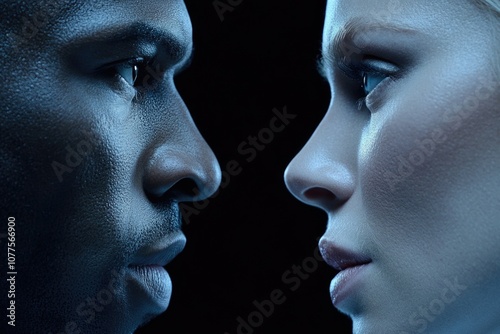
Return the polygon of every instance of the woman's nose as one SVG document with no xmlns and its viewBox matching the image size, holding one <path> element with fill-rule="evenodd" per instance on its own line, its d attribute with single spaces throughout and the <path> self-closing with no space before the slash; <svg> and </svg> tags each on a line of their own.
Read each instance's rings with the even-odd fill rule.
<svg viewBox="0 0 500 334">
<path fill-rule="evenodd" d="M 309 205 L 321 208 L 326 211 L 334 210 L 347 201 L 353 194 L 355 187 L 355 178 L 354 171 L 356 167 L 356 155 L 359 138 L 354 133 L 353 128 L 348 126 L 345 119 L 341 119 L 341 115 L 332 118 L 332 114 L 327 114 L 307 143 L 289 164 L 284 174 L 285 183 L 290 192 L 299 200 Z"/>
</svg>

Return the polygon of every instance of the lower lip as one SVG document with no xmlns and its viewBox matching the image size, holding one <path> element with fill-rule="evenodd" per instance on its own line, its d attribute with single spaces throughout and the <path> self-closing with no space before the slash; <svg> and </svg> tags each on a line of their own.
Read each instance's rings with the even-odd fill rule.
<svg viewBox="0 0 500 334">
<path fill-rule="evenodd" d="M 334 305 L 338 308 L 342 302 L 352 295 L 359 283 L 368 264 L 364 264 L 358 266 L 346 268 L 338 273 L 331 282 L 330 289 L 331 298 Z"/>
<path fill-rule="evenodd" d="M 156 306 L 161 313 L 166 310 L 170 301 L 172 289 L 172 285 L 170 277 L 166 270 L 160 266 L 152 266 L 136 266 L 130 267 L 131 271 L 132 280 L 141 291 L 141 295 L 146 295 Z"/>
</svg>

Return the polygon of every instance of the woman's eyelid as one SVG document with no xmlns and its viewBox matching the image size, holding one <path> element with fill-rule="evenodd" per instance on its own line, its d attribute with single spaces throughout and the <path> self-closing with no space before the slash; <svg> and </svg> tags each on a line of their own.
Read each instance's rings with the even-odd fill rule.
<svg viewBox="0 0 500 334">
<path fill-rule="evenodd" d="M 376 60 L 370 64 L 366 70 L 362 74 L 362 85 L 365 90 L 366 98 L 367 98 L 375 92 L 386 87 L 387 83 L 399 78 L 403 74 L 401 69 L 397 66 L 391 63 L 384 61 Z M 374 86 L 372 81 L 370 85 L 366 82 L 369 76 L 374 76 L 378 78 L 376 79 L 381 79 Z M 372 89 L 369 89 L 369 86 L 372 86 Z"/>
<path fill-rule="evenodd" d="M 399 66 L 389 61 L 380 58 L 372 57 L 365 57 L 361 62 L 360 66 L 366 68 L 368 72 L 369 71 L 377 72 L 379 73 L 394 74 L 399 71 Z"/>
<path fill-rule="evenodd" d="M 357 100 L 357 109 L 360 110 L 365 106 L 369 109 L 377 104 L 380 98 L 380 94 L 396 79 L 403 74 L 403 70 L 397 65 L 387 60 L 371 56 L 365 56 L 358 60 L 349 62 L 345 60 L 337 62 L 337 66 L 341 73 L 342 73 L 365 90 L 365 92 L 362 97 Z M 366 90 L 364 79 L 368 76 L 381 78 L 376 85 L 371 84 L 368 93 Z"/>
<path fill-rule="evenodd" d="M 368 74 L 384 76 L 389 76 L 394 75 L 398 73 L 400 69 L 396 64 L 380 58 L 371 56 L 365 56 L 358 61 L 349 61 L 345 58 L 338 62 L 337 66 L 343 74 L 347 75 L 350 79 L 360 80 L 364 74 Z"/>
</svg>

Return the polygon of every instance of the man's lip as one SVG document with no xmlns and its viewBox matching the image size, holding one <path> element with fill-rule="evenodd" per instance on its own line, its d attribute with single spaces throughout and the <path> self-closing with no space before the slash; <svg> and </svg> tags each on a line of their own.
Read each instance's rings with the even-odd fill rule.
<svg viewBox="0 0 500 334">
<path fill-rule="evenodd" d="M 186 236 L 180 231 L 168 235 L 163 238 L 152 245 L 148 245 L 141 249 L 130 265 L 130 267 L 153 266 L 165 266 L 169 263 L 184 249 L 186 242 Z"/>
<path fill-rule="evenodd" d="M 322 256 L 327 263 L 335 269 L 339 271 L 345 270 L 345 269 L 362 265 L 370 263 L 372 260 L 368 257 L 364 255 L 348 250 L 336 245 L 330 241 L 323 238 L 320 242 L 319 246 Z"/>
</svg>

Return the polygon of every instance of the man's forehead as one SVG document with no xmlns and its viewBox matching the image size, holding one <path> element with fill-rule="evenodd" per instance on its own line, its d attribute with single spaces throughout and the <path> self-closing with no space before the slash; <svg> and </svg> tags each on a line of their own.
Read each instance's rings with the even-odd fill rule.
<svg viewBox="0 0 500 334">
<path fill-rule="evenodd" d="M 119 34 L 134 31 L 133 27 L 150 27 L 152 31 L 157 33 L 158 39 L 167 34 L 187 47 L 191 47 L 192 41 L 192 29 L 190 19 L 183 1 L 179 0 L 165 1 L 145 1 L 117 0 L 99 1 L 91 0 L 83 1 L 59 0 L 31 2 L 25 5 L 18 1 L 0 0 L 0 6 L 8 21 L 2 19 L 5 25 L 5 31 L 20 37 L 34 45 L 38 41 L 45 43 L 51 39 L 56 43 L 89 38 L 115 31 Z"/>
</svg>

